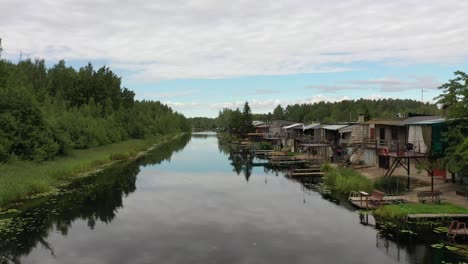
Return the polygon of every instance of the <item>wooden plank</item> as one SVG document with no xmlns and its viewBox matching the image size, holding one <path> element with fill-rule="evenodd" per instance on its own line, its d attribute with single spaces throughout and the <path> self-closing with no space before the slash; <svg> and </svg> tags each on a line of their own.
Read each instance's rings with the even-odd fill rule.
<svg viewBox="0 0 468 264">
<path fill-rule="evenodd" d="M 309 169 L 294 169 L 293 173 L 294 172 L 320 172 L 322 171 L 318 168 L 311 168 Z"/>
<path fill-rule="evenodd" d="M 322 172 L 318 172 L 314 173 L 291 173 L 291 176 L 295 176 L 298 177 L 296 176 L 313 177 L 323 177 L 324 173 Z"/>
<path fill-rule="evenodd" d="M 375 209 L 379 206 L 377 204 L 369 202 L 367 205 L 365 200 L 364 200 L 361 202 L 360 200 L 356 201 L 354 200 L 350 200 L 350 203 L 359 208 L 364 209 Z"/>
<path fill-rule="evenodd" d="M 463 229 L 459 229 L 457 230 L 451 230 L 447 233 L 454 235 L 452 234 L 463 235 L 468 235 L 468 230 Z"/>
<path fill-rule="evenodd" d="M 317 164 L 306 164 L 305 166 L 309 168 L 321 168 L 321 165 Z"/>
</svg>

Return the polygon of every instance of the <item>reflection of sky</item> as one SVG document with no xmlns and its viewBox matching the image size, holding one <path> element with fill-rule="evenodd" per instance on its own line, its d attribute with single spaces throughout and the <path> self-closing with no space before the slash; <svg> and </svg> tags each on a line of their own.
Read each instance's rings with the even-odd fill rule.
<svg viewBox="0 0 468 264">
<path fill-rule="evenodd" d="M 171 158 L 170 162 L 166 161 L 159 165 L 153 167 L 149 166 L 142 169 L 143 173 L 148 170 L 153 171 L 164 171 L 187 172 L 197 173 L 210 171 L 223 172 L 230 171 L 229 162 L 225 154 L 220 153 L 217 147 L 213 147 L 213 141 L 217 141 L 216 137 L 212 136 L 207 139 L 194 137 L 191 140 L 191 141 L 183 151 L 174 154 Z"/>
<path fill-rule="evenodd" d="M 54 232 L 47 239 L 55 251 L 56 258 L 52 258 L 44 248 L 38 247 L 25 259 L 26 263 L 216 263 L 394 263 L 382 252 L 375 249 L 376 233 L 373 229 L 359 225 L 358 215 L 324 199 L 317 193 L 304 194 L 299 183 L 287 179 L 283 176 L 268 176 L 267 183 L 262 168 L 256 168 L 248 183 L 244 177 L 233 172 L 226 157 L 218 151 L 216 138 L 200 139 L 193 139 L 184 150 L 174 155 L 170 162 L 143 168 L 137 179 L 137 190 L 124 199 L 123 208 L 119 209 L 116 218 L 109 224 L 98 222 L 94 230 L 88 228 L 85 220 L 75 221 L 66 236 Z"/>
</svg>

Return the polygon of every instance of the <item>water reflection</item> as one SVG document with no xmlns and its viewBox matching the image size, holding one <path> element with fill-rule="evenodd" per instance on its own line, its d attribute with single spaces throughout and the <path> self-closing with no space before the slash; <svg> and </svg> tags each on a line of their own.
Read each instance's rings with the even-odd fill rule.
<svg viewBox="0 0 468 264">
<path fill-rule="evenodd" d="M 459 261 L 443 251 L 432 251 L 428 245 L 433 238 L 411 236 L 382 229 L 369 219 L 363 225 L 358 213 L 341 198 L 324 191 L 321 182 L 313 178 L 296 180 L 287 177 L 283 171 L 263 167 L 261 162 L 242 152 L 231 155 L 232 146 L 220 144 L 213 135 L 194 135 L 180 138 L 170 144 L 163 145 L 136 162 L 126 162 L 108 169 L 97 176 L 81 179 L 51 198 L 38 199 L 23 206 L 21 216 L 8 223 L 1 223 L 0 228 L 10 230 L 9 234 L 2 233 L 0 243 L 0 263 L 137 263 L 313 263 L 440 263 L 440 259 L 449 260 L 455 263 Z"/>
<path fill-rule="evenodd" d="M 28 255 L 39 245 L 48 250 L 53 257 L 55 256 L 54 249 L 47 241 L 52 232 L 56 230 L 66 237 L 70 228 L 77 219 L 86 220 L 89 228 L 94 229 L 97 222 L 108 224 L 113 221 L 123 204 L 123 199 L 136 190 L 136 179 L 141 167 L 160 163 L 171 159 L 172 154 L 183 149 L 191 139 L 186 135 L 166 144 L 163 144 L 146 156 L 140 158 L 136 161 L 123 162 L 110 167 L 94 176 L 83 178 L 75 181 L 55 194 L 48 197 L 40 198 L 27 202 L 21 207 L 22 213 L 17 217 L 13 219 L 4 218 L 0 220 L 0 227 L 5 232 L 0 232 L 0 263 L 21 263 L 21 257 Z"/>
</svg>

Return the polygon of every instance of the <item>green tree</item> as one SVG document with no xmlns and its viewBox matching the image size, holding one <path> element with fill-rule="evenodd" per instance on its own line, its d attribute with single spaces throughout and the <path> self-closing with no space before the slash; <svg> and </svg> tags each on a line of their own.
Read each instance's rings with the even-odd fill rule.
<svg viewBox="0 0 468 264">
<path fill-rule="evenodd" d="M 237 108 L 236 110 L 231 112 L 230 115 L 229 123 L 228 128 L 229 128 L 229 132 L 235 134 L 242 134 L 243 132 L 244 123 L 243 122 L 243 117 L 241 111 Z"/>
<path fill-rule="evenodd" d="M 460 173 L 463 176 L 468 176 L 468 75 L 458 70 L 455 74 L 455 78 L 450 80 L 439 88 L 443 90 L 443 93 L 437 98 L 439 103 L 445 110 L 445 114 L 449 119 L 448 124 L 449 128 L 445 135 L 444 139 L 447 145 L 445 153 L 444 162 L 452 172 Z"/>
<path fill-rule="evenodd" d="M 280 105 L 279 105 L 274 109 L 272 118 L 275 120 L 281 120 L 285 118 L 284 114 L 284 110 L 282 106 Z"/>
<path fill-rule="evenodd" d="M 255 128 L 253 125 L 253 119 L 251 109 L 248 103 L 249 102 L 245 102 L 242 113 L 242 125 L 241 132 L 244 134 L 252 132 L 256 129 Z"/>
</svg>

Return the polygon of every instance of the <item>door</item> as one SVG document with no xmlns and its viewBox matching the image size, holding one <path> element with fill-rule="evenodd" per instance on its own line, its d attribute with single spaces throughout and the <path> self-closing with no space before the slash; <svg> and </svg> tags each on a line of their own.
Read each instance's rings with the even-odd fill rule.
<svg viewBox="0 0 468 264">
<path fill-rule="evenodd" d="M 371 139 L 375 139 L 375 128 L 370 128 L 370 137 Z"/>
<path fill-rule="evenodd" d="M 385 128 L 380 128 L 379 133 L 379 138 L 381 147 L 383 145 L 385 145 L 385 138 L 386 140 L 385 132 Z"/>
</svg>

